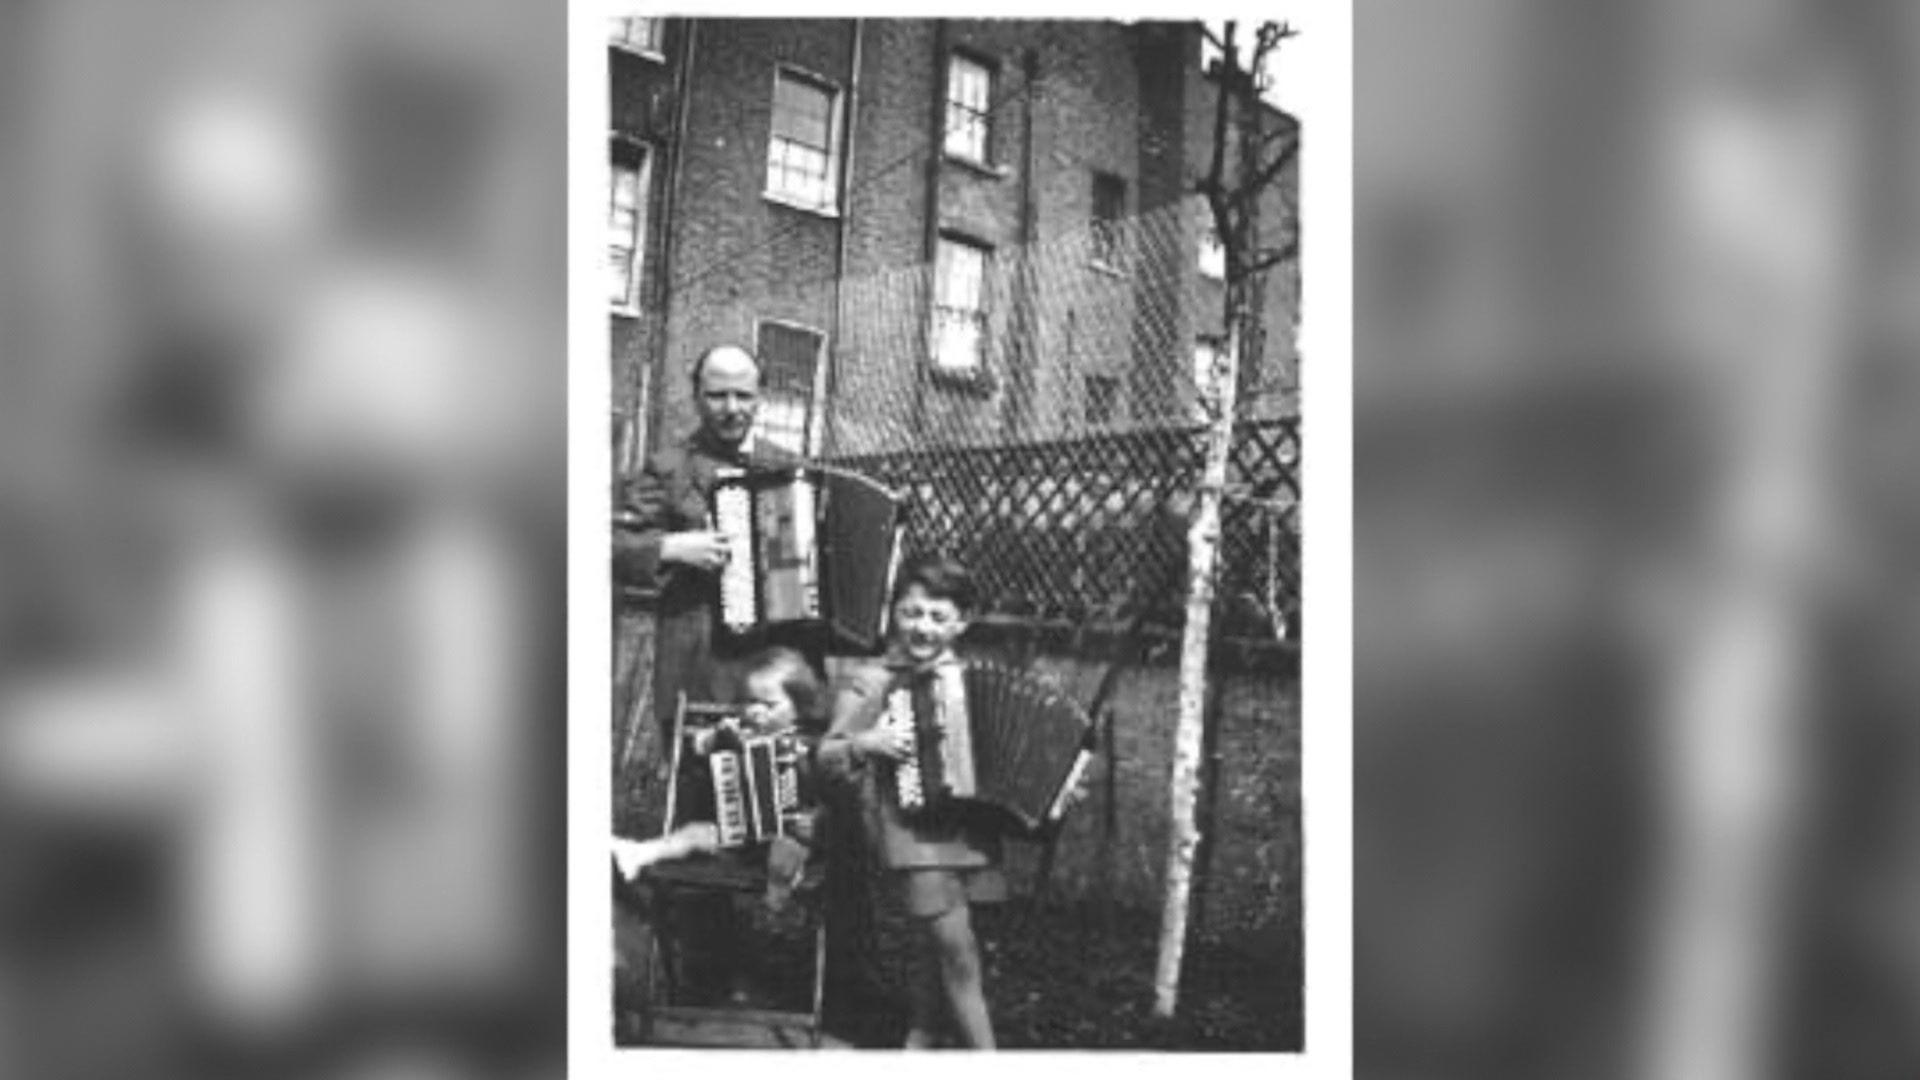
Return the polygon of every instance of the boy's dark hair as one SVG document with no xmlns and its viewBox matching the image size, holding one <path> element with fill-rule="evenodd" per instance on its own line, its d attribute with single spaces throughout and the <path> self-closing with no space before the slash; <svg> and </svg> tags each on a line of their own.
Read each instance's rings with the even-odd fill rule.
<svg viewBox="0 0 1920 1080">
<path fill-rule="evenodd" d="M 823 690 L 819 677 L 804 655 L 794 648 L 783 646 L 772 646 L 755 653 L 740 673 L 743 684 L 747 674 L 767 670 L 776 670 L 780 672 L 781 685 L 794 704 L 799 725 L 805 727 L 820 718 Z"/>
<path fill-rule="evenodd" d="M 902 565 L 896 580 L 893 598 L 896 602 L 912 585 L 919 585 L 930 598 L 951 600 L 964 615 L 975 611 L 978 595 L 973 574 L 959 561 L 945 555 L 926 555 L 910 559 Z"/>
</svg>

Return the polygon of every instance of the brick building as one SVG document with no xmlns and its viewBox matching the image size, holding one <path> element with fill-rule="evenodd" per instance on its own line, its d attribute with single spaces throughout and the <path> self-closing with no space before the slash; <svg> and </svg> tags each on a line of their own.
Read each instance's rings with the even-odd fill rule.
<svg viewBox="0 0 1920 1080">
<path fill-rule="evenodd" d="M 704 348 L 726 341 L 751 346 L 766 366 L 765 436 L 818 452 L 882 448 L 906 432 L 970 432 L 1002 443 L 1191 415 L 1191 368 L 1222 335 L 1222 288 L 1194 183 L 1212 155 L 1214 82 L 1202 69 L 1202 37 L 1195 23 L 1077 21 L 614 19 L 610 31 L 612 193 L 609 264 L 617 470 L 694 425 L 685 369 Z M 1260 412 L 1294 410 L 1297 260 L 1266 276 L 1267 342 L 1250 380 Z M 1292 169 L 1262 198 L 1261 229 L 1293 229 Z M 1269 109 L 1270 123 L 1292 128 L 1293 118 Z"/>
</svg>

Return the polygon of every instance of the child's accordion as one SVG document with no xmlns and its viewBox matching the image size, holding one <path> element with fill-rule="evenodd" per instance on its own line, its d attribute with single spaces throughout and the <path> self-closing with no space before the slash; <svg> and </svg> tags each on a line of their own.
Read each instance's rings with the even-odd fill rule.
<svg viewBox="0 0 1920 1080">
<path fill-rule="evenodd" d="M 909 816 L 962 808 L 962 812 L 984 809 L 1032 834 L 1054 827 L 1065 813 L 1066 801 L 1094 753 L 1094 726 L 1076 702 L 1038 680 L 991 664 L 973 663 L 936 669 L 890 695 L 883 723 L 912 726 L 916 753 L 893 767 L 893 781 L 900 806 Z"/>
<path fill-rule="evenodd" d="M 722 848 L 740 848 L 766 842 L 778 836 L 791 834 L 793 821 L 801 811 L 800 761 L 804 751 L 799 739 L 788 734 L 746 738 L 707 754 L 708 771 L 713 785 L 715 823 Z"/>
<path fill-rule="evenodd" d="M 711 491 L 713 526 L 730 540 L 735 554 L 720 573 L 720 621 L 726 629 L 737 634 L 765 624 L 824 623 L 836 638 L 864 650 L 875 651 L 885 637 L 890 595 L 901 548 L 902 501 L 884 486 L 859 475 L 814 467 L 724 472 Z"/>
</svg>

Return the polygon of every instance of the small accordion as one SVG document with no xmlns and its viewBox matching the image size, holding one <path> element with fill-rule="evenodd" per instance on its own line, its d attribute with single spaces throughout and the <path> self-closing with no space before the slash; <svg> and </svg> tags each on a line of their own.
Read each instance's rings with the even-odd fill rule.
<svg viewBox="0 0 1920 1080">
<path fill-rule="evenodd" d="M 738 739 L 707 754 L 707 769 L 713 788 L 715 821 L 721 848 L 750 847 L 793 832 L 793 821 L 802 811 L 800 769 L 803 750 L 799 738 L 788 734 Z"/>
<path fill-rule="evenodd" d="M 856 474 L 814 467 L 723 472 L 711 492 L 713 527 L 727 537 L 735 554 L 720 573 L 720 622 L 735 635 L 766 624 L 824 623 L 837 639 L 872 652 L 884 641 L 891 592 L 902 545 L 902 500 L 882 485 Z"/>
<path fill-rule="evenodd" d="M 1029 676 L 991 664 L 973 663 L 939 668 L 890 693 L 882 724 L 910 726 L 914 737 L 914 756 L 893 766 L 894 789 L 903 812 L 910 816 L 949 811 L 986 812 L 1026 833 L 1039 833 L 1056 825 L 1064 815 L 1067 799 L 1094 755 L 1094 726 L 1079 705 L 1057 690 Z"/>
</svg>

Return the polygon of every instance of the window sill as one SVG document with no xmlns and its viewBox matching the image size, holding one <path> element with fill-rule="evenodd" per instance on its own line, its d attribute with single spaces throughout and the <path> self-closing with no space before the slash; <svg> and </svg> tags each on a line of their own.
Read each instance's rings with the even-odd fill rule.
<svg viewBox="0 0 1920 1080">
<path fill-rule="evenodd" d="M 990 398 L 996 390 L 996 383 L 991 374 L 983 367 L 965 370 L 941 366 L 935 362 L 928 360 L 927 367 L 931 381 L 939 387 L 981 398 Z"/>
<path fill-rule="evenodd" d="M 638 320 L 642 317 L 643 313 L 639 306 L 633 305 L 610 304 L 608 309 L 610 316 L 632 320 Z"/>
<path fill-rule="evenodd" d="M 666 64 L 666 57 L 663 52 L 644 49 L 629 45 L 610 41 L 609 48 L 623 54 L 661 64 Z"/>
<path fill-rule="evenodd" d="M 951 153 L 944 153 L 944 159 L 947 163 L 960 166 L 969 171 L 988 179 L 1007 180 L 1013 172 L 1005 166 L 995 165 L 965 156 Z"/>
<path fill-rule="evenodd" d="M 805 203 L 794 197 L 773 191 L 763 191 L 763 200 L 790 209 L 808 213 L 825 219 L 836 220 L 841 216 L 835 207 Z"/>
</svg>

